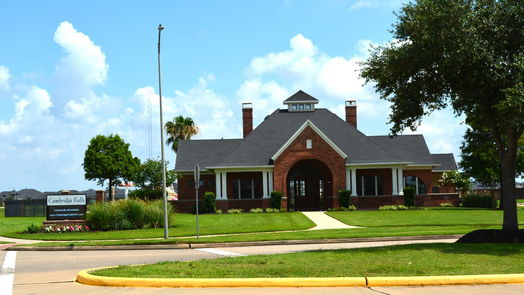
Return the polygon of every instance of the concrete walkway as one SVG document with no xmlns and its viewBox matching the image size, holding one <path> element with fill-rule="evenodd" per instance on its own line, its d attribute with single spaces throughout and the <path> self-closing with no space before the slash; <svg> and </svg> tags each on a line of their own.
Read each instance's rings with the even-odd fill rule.
<svg viewBox="0 0 524 295">
<path fill-rule="evenodd" d="M 302 212 L 303 214 L 316 224 L 316 226 L 308 230 L 314 230 L 335 229 L 341 229 L 358 228 L 362 227 L 348 225 L 343 223 L 336 219 L 329 216 L 323 211 L 315 211 L 311 212 Z"/>
</svg>

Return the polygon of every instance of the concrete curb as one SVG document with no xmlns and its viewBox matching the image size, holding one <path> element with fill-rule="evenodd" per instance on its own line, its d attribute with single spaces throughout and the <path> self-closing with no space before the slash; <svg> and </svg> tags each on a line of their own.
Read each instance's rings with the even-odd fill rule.
<svg viewBox="0 0 524 295">
<path fill-rule="evenodd" d="M 7 248 L 7 250 L 18 251 L 69 251 L 112 250 L 150 250 L 173 249 L 186 249 L 209 248 L 217 248 L 259 246 L 286 245 L 319 244 L 348 243 L 371 242 L 403 241 L 412 240 L 429 240 L 452 239 L 458 239 L 464 235 L 460 234 L 458 235 L 444 235 L 422 236 L 377 237 L 365 238 L 324 239 L 310 240 L 286 240 L 264 241 L 238 242 L 197 243 L 158 244 L 148 245 L 123 245 L 101 246 L 43 246 L 39 247 L 23 246 L 15 246 Z"/>
<path fill-rule="evenodd" d="M 96 268 L 82 271 L 78 273 L 76 281 L 83 284 L 99 286 L 128 287 L 168 287 L 175 288 L 179 287 L 194 288 L 219 287 L 219 288 L 232 287 L 369 287 L 392 286 L 424 286 L 447 285 L 468 285 L 491 284 L 511 284 L 524 283 L 524 274 L 504 274 L 482 275 L 433 276 L 405 277 L 345 277 L 323 278 L 208 278 L 186 279 L 170 279 L 136 278 L 108 277 L 91 275 L 90 272 L 107 268 Z"/>
</svg>

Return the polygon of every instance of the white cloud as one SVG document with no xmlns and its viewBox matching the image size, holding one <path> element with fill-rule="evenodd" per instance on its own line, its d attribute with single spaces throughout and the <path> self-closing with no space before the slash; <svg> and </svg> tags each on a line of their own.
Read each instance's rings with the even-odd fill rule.
<svg viewBox="0 0 524 295">
<path fill-rule="evenodd" d="M 58 27 L 54 35 L 54 41 L 62 47 L 66 53 L 66 57 L 62 58 L 58 65 L 58 71 L 62 71 L 66 74 L 73 75 L 75 79 L 81 79 L 87 86 L 93 86 L 101 84 L 107 80 L 108 66 L 105 62 L 106 58 L 100 47 L 94 44 L 94 42 L 85 34 L 76 30 L 71 23 L 64 21 Z"/>
<path fill-rule="evenodd" d="M 8 90 L 10 86 L 9 85 L 9 80 L 11 76 L 9 69 L 6 66 L 0 65 L 0 89 Z"/>
</svg>

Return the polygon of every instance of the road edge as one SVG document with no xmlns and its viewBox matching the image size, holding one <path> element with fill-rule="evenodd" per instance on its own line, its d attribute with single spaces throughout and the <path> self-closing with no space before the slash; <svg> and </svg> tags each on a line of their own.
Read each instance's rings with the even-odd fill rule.
<svg viewBox="0 0 524 295">
<path fill-rule="evenodd" d="M 89 273 L 108 267 L 83 270 L 79 272 L 76 279 L 77 283 L 96 286 L 129 287 L 167 287 L 174 288 L 181 287 L 190 288 L 227 287 L 372 287 L 395 286 L 425 286 L 448 285 L 471 285 L 494 284 L 515 284 L 524 283 L 524 274 L 501 274 L 479 275 L 435 276 L 401 277 L 337 277 L 315 278 L 188 278 L 180 279 L 130 278 L 97 276 Z"/>
</svg>

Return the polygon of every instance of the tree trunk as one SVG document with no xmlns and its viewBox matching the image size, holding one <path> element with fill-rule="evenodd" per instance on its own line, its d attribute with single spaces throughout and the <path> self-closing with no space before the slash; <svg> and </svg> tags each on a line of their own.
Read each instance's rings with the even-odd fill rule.
<svg viewBox="0 0 524 295">
<path fill-rule="evenodd" d="M 114 201 L 113 186 L 113 180 L 111 179 L 109 179 L 108 192 L 109 190 L 109 199 L 112 201 Z"/>
<path fill-rule="evenodd" d="M 500 153 L 501 157 L 501 198 L 503 198 L 504 209 L 503 212 L 503 230 L 509 232 L 518 232 L 518 221 L 516 201 L 515 191 L 516 161 L 516 142 L 514 143 L 510 143 L 507 150 Z"/>
</svg>

